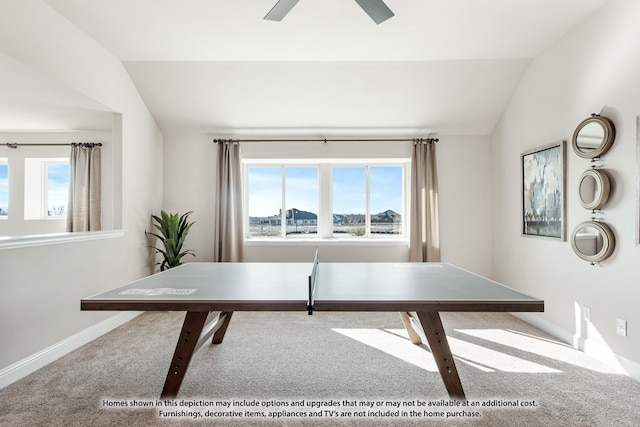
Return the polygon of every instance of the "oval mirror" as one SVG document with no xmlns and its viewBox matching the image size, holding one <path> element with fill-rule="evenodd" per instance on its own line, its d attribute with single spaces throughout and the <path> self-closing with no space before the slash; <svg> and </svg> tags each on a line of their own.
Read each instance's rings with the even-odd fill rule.
<svg viewBox="0 0 640 427">
<path fill-rule="evenodd" d="M 609 150 L 613 143 L 615 138 L 615 127 L 610 119 L 595 114 L 589 118 L 580 123 L 573 134 L 572 141 L 572 146 L 575 152 L 579 157 L 592 159 L 597 158 L 604 154 Z"/>
<path fill-rule="evenodd" d="M 585 209 L 596 210 L 601 209 L 606 203 L 608 199 L 610 191 L 610 181 L 606 171 L 599 169 L 591 169 L 584 172 L 580 177 L 578 190 L 580 202 Z"/>
<path fill-rule="evenodd" d="M 588 221 L 580 224 L 576 227 L 572 235 L 571 242 L 572 247 L 575 253 L 581 258 L 592 263 L 600 262 L 610 257 L 614 250 L 615 244 L 615 240 L 613 232 L 605 223 L 593 221 Z"/>
</svg>

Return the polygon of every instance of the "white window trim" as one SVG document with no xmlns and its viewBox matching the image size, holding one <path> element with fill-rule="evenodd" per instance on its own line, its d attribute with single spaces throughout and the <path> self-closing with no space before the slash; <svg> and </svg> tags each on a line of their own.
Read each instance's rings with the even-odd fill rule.
<svg viewBox="0 0 640 427">
<path fill-rule="evenodd" d="M 325 244 L 351 246 L 374 245 L 392 245 L 405 246 L 409 244 L 408 231 L 410 217 L 409 212 L 410 158 L 339 159 L 331 158 L 324 159 L 243 159 L 242 163 L 243 179 L 243 199 L 244 245 L 249 246 L 270 246 L 274 245 L 303 246 L 314 245 L 321 246 Z M 318 208 L 318 235 L 314 237 L 287 236 L 277 237 L 252 237 L 247 235 L 249 228 L 249 214 L 248 173 L 249 167 L 304 167 L 317 166 L 319 175 Z M 332 169 L 336 167 L 367 167 L 367 220 L 367 237 L 344 237 L 334 236 L 332 222 L 328 218 L 333 218 L 333 184 Z M 402 167 L 404 172 L 403 177 L 403 187 L 404 199 L 402 217 L 402 234 L 388 237 L 370 236 L 370 216 L 369 167 Z M 286 188 L 284 182 L 281 187 Z"/>
<path fill-rule="evenodd" d="M 67 216 L 48 216 L 48 167 L 51 165 L 69 165 L 69 159 L 64 157 L 25 157 L 25 175 L 24 179 L 23 192 L 25 204 L 23 217 L 24 221 L 64 221 Z"/>
<path fill-rule="evenodd" d="M 288 247 L 293 246 L 311 246 L 316 247 L 331 246 L 333 247 L 338 246 L 342 247 L 381 246 L 387 247 L 392 246 L 399 246 L 408 247 L 409 241 L 408 237 L 402 238 L 323 238 L 297 238 L 263 237 L 252 237 L 244 239 L 244 245 L 247 247 L 273 247 L 284 246 Z"/>
</svg>

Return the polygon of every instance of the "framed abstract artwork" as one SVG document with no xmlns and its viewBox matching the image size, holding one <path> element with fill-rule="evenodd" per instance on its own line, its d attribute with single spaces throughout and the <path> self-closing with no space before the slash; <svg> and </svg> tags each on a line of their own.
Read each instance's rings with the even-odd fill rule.
<svg viewBox="0 0 640 427">
<path fill-rule="evenodd" d="M 561 141 L 556 143 L 544 146 L 525 153 L 521 155 L 522 179 L 522 235 L 550 238 L 564 241 L 566 233 L 566 193 L 565 189 L 566 181 L 566 141 Z"/>
</svg>

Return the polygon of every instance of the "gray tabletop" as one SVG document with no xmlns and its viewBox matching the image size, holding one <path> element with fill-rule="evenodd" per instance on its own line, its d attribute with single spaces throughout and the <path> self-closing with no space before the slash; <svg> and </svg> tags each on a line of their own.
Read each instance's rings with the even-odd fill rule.
<svg viewBox="0 0 640 427">
<path fill-rule="evenodd" d="M 543 311 L 542 301 L 480 276 L 446 263 L 320 263 L 318 267 L 314 304 L 314 310 L 355 311 L 379 310 L 384 311 L 419 311 Z M 81 305 L 84 310 L 243 310 L 305 310 L 308 297 L 308 279 L 313 267 L 313 263 L 189 263 L 170 270 L 149 276 L 124 286 L 83 299 Z"/>
<path fill-rule="evenodd" d="M 419 309 L 434 311 L 482 311 L 483 307 L 488 311 L 539 311 L 543 304 L 541 300 L 527 295 L 491 280 L 446 263 L 326 263 L 319 266 L 315 296 L 315 309 L 320 310 L 339 310 L 341 306 L 356 310 L 358 306 L 371 310 L 381 309 L 415 311 Z M 525 310 L 518 310 L 516 306 L 522 306 Z"/>
</svg>

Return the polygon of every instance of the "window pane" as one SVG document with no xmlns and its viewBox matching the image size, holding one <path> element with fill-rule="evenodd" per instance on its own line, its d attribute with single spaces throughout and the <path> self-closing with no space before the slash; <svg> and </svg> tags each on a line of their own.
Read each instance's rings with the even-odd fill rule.
<svg viewBox="0 0 640 427">
<path fill-rule="evenodd" d="M 0 216 L 7 216 L 8 214 L 8 165 L 5 163 L 0 163 Z"/>
<path fill-rule="evenodd" d="M 249 237 L 270 236 L 281 236 L 281 219 L 280 215 L 282 204 L 282 168 L 278 167 L 250 167 L 248 171 L 249 207 L 249 229 L 247 234 Z"/>
<path fill-rule="evenodd" d="M 47 166 L 47 192 L 46 196 L 47 204 L 47 217 L 64 217 L 67 213 L 66 207 L 68 202 L 69 178 L 69 164 L 51 164 Z"/>
<path fill-rule="evenodd" d="M 402 234 L 403 190 L 403 171 L 401 167 L 370 167 L 370 198 L 371 220 L 371 235 L 397 235 Z"/>
<path fill-rule="evenodd" d="M 333 233 L 339 236 L 353 236 L 358 237 L 365 236 L 366 232 L 366 168 L 362 167 L 339 167 L 333 169 Z"/>
<path fill-rule="evenodd" d="M 317 234 L 318 192 L 318 168 L 314 167 L 292 167 L 286 169 L 286 192 L 285 196 L 286 204 L 286 236 L 308 236 L 311 234 Z"/>
</svg>

